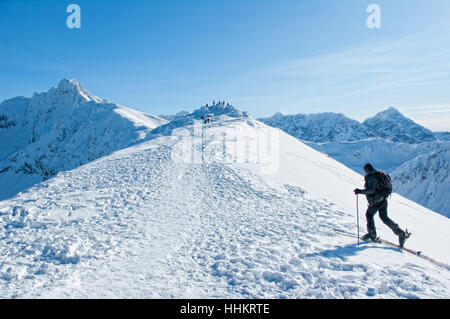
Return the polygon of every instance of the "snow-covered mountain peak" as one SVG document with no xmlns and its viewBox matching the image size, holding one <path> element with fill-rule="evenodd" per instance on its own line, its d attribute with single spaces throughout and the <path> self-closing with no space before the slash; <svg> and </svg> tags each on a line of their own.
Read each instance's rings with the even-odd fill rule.
<svg viewBox="0 0 450 319">
<path fill-rule="evenodd" d="M 383 121 L 387 121 L 391 122 L 396 121 L 401 121 L 410 123 L 411 122 L 415 124 L 415 123 L 404 115 L 396 108 L 392 106 L 387 109 L 377 113 L 377 114 L 367 119 L 364 123 L 364 124 L 373 122 L 378 121 L 376 122 Z"/>
<path fill-rule="evenodd" d="M 98 103 L 103 103 L 102 99 L 99 98 L 90 92 L 82 85 L 78 81 L 71 79 L 64 78 L 60 82 L 57 87 L 53 91 L 54 93 L 63 95 L 70 98 L 71 100 L 76 101 L 80 104 L 92 101 Z M 52 91 L 51 89 L 49 93 Z"/>
<path fill-rule="evenodd" d="M 385 117 L 383 118 L 393 117 L 391 116 L 406 118 L 398 109 L 392 106 L 387 109 L 379 113 L 378 114 L 379 117 Z"/>
<path fill-rule="evenodd" d="M 379 113 L 363 122 L 364 125 L 374 132 L 376 136 L 395 142 L 409 143 L 413 144 L 431 141 L 435 141 L 437 139 L 431 131 L 409 119 L 394 107 L 390 107 L 390 108 Z"/>
<path fill-rule="evenodd" d="M 75 80 L 63 79 L 58 85 L 43 93 L 36 93 L 30 98 L 20 97 L 5 101 L 0 104 L 0 200 L 15 194 L 36 183 L 53 176 L 61 171 L 74 168 L 120 149 L 128 147 L 144 140 L 153 128 L 168 122 L 163 119 L 111 103 L 106 103 L 91 93 Z"/>
<path fill-rule="evenodd" d="M 80 83 L 74 79 L 63 78 L 59 83 L 57 87 L 58 89 L 62 90 L 66 90 L 74 88 L 79 89 L 83 86 Z"/>
</svg>

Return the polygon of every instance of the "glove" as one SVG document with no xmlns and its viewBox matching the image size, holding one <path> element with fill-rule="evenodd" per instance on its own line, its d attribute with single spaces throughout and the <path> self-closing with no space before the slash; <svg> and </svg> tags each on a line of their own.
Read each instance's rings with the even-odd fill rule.
<svg viewBox="0 0 450 319">
<path fill-rule="evenodd" d="M 360 189 L 355 189 L 354 192 L 356 195 L 361 194 L 364 192 Z"/>
</svg>

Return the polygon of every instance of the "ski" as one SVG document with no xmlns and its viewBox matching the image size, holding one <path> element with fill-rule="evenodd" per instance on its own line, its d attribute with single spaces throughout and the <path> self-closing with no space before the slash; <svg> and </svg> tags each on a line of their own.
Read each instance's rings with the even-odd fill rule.
<svg viewBox="0 0 450 319">
<path fill-rule="evenodd" d="M 402 251 L 405 251 L 416 256 L 433 263 L 437 265 L 447 269 L 448 270 L 450 270 L 450 266 L 444 263 L 438 261 L 434 259 L 423 254 L 422 251 L 417 251 L 404 247 L 400 247 L 400 245 L 391 242 L 378 237 L 376 241 L 365 241 L 361 238 L 359 239 L 363 241 L 363 242 L 374 243 L 378 243 L 387 245 L 395 247 Z M 336 234 L 354 238 L 358 238 L 358 236 L 357 235 L 341 231 L 335 230 L 334 230 Z"/>
</svg>

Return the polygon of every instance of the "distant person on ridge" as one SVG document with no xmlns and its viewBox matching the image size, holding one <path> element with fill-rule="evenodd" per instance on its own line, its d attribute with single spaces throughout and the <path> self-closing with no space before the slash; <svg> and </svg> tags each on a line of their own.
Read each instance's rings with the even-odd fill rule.
<svg viewBox="0 0 450 319">
<path fill-rule="evenodd" d="M 406 240 L 410 234 L 400 229 L 399 225 L 397 224 L 388 217 L 388 203 L 387 199 L 392 191 L 392 186 L 389 181 L 391 191 L 383 189 L 382 172 L 375 170 L 371 164 L 367 164 L 364 166 L 365 176 L 365 187 L 363 190 L 359 189 L 354 190 L 355 195 L 362 194 L 366 195 L 369 206 L 366 213 L 368 234 L 364 235 L 361 239 L 375 241 L 377 240 L 377 236 L 374 219 L 375 214 L 379 211 L 379 217 L 399 238 L 399 243 L 400 247 L 403 247 Z"/>
</svg>

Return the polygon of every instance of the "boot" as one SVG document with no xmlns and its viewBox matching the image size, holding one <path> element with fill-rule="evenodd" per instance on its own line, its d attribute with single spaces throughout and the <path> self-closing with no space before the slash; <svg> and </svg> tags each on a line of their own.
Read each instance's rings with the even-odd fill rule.
<svg viewBox="0 0 450 319">
<path fill-rule="evenodd" d="M 367 241 L 372 241 L 376 242 L 377 240 L 377 236 L 375 232 L 370 232 L 368 233 L 362 237 L 362 240 Z"/>
<path fill-rule="evenodd" d="M 400 248 L 403 248 L 404 246 L 405 241 L 409 238 L 411 234 L 407 231 L 409 230 L 404 231 L 402 230 L 398 236 L 399 238 L 399 244 Z"/>
</svg>

